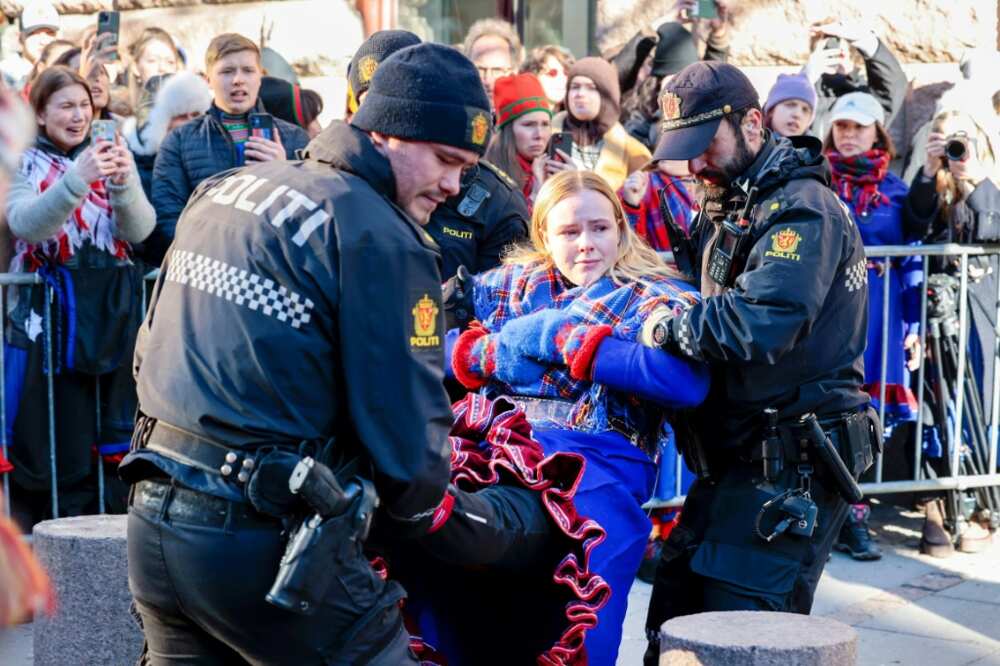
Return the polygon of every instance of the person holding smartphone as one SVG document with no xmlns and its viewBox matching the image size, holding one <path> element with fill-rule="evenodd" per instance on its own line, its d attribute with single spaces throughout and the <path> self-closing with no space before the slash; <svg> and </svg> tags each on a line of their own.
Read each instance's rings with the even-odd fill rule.
<svg viewBox="0 0 1000 666">
<path fill-rule="evenodd" d="M 540 81 L 535 75 L 526 73 L 499 78 L 494 84 L 494 107 L 497 111 L 497 129 L 485 156 L 512 177 L 519 186 L 530 207 L 544 181 L 554 173 L 572 168 L 570 154 L 557 150 L 551 128 L 552 111 Z"/>
<path fill-rule="evenodd" d="M 131 376 L 129 354 L 141 316 L 141 278 L 131 261 L 131 244 L 142 241 L 154 227 L 155 213 L 144 196 L 130 151 L 113 131 L 92 140 L 93 101 L 89 84 L 76 71 L 56 65 L 42 73 L 33 85 L 30 101 L 37 119 L 38 138 L 25 153 L 7 196 L 5 215 L 15 243 L 9 271 L 39 273 L 57 296 L 50 315 L 64 333 L 55 337 L 54 363 L 60 368 L 53 378 L 56 410 L 57 478 L 60 516 L 97 512 L 96 470 L 91 451 L 95 443 L 128 441 L 135 400 L 129 409 L 121 402 L 108 403 L 112 385 L 126 388 Z M 8 360 L 24 371 L 7 374 L 7 395 L 19 395 L 10 451 L 15 468 L 11 477 L 14 514 L 24 528 L 52 516 L 49 450 L 38 444 L 48 439 L 47 383 L 43 371 L 45 289 L 38 285 L 25 285 L 14 290 L 7 350 Z M 98 382 L 102 392 L 102 425 L 95 422 Z M 112 509 L 124 510 L 124 491 L 111 504 Z M 108 425 L 122 420 L 130 425 L 125 429 Z"/>
<path fill-rule="evenodd" d="M 586 57 L 576 62 L 569 70 L 569 85 L 566 100 L 566 112 L 558 114 L 552 119 L 555 130 L 571 133 L 573 141 L 571 158 L 578 168 L 598 173 L 616 190 L 622 186 L 628 175 L 643 167 L 650 159 L 650 151 L 635 138 L 629 135 L 618 120 L 620 113 L 620 95 L 617 75 L 613 65 L 599 57 Z"/>
<path fill-rule="evenodd" d="M 810 133 L 821 140 L 829 130 L 833 106 L 838 98 L 852 92 L 866 92 L 876 97 L 885 112 L 885 126 L 890 126 L 895 115 L 902 106 L 907 86 L 906 76 L 895 56 L 870 28 L 862 24 L 849 23 L 828 19 L 810 25 L 810 56 L 801 71 L 814 85 L 818 97 Z M 855 51 L 864 63 L 864 73 L 856 66 L 854 58 Z"/>
<path fill-rule="evenodd" d="M 159 262 L 173 237 L 177 220 L 192 193 L 203 180 L 222 171 L 251 163 L 290 159 L 309 142 L 309 135 L 302 128 L 273 117 L 274 133 L 273 140 L 251 135 L 249 115 L 254 112 L 266 112 L 258 98 L 263 74 L 259 49 L 255 43 L 242 35 L 227 33 L 214 38 L 207 49 L 205 63 L 214 99 L 208 113 L 183 125 L 165 138 L 156 157 L 153 174 L 152 201 L 157 213 L 157 226 L 146 245 L 149 258 Z"/>
</svg>

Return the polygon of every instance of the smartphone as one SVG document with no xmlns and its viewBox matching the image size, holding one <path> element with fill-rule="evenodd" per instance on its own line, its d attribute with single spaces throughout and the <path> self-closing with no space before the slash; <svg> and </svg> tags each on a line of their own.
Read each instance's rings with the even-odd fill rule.
<svg viewBox="0 0 1000 666">
<path fill-rule="evenodd" d="M 249 113 L 250 135 L 263 138 L 269 140 L 273 140 L 273 129 L 274 125 L 272 115 L 265 113 Z"/>
<path fill-rule="evenodd" d="M 557 156 L 556 149 L 560 150 L 569 156 L 572 156 L 573 143 L 572 134 L 567 132 L 555 132 L 550 138 L 548 149 L 548 155 L 550 159 L 562 159 Z"/>
<path fill-rule="evenodd" d="M 713 19 L 718 18 L 718 14 L 717 7 L 714 0 L 698 0 L 697 4 L 691 15 L 701 19 Z"/>
<path fill-rule="evenodd" d="M 108 120 L 99 119 L 92 121 L 90 133 L 91 137 L 91 143 L 95 144 L 100 140 L 105 140 L 114 143 L 116 134 L 117 124 L 115 120 Z"/>
<path fill-rule="evenodd" d="M 829 50 L 833 49 L 838 50 L 840 49 L 840 39 L 837 37 L 830 37 L 825 41 L 824 49 Z"/>
<path fill-rule="evenodd" d="M 108 32 L 114 36 L 108 42 L 116 47 L 115 54 L 108 56 L 112 60 L 118 60 L 117 48 L 119 41 L 120 11 L 101 11 L 98 13 L 97 36 Z"/>
</svg>

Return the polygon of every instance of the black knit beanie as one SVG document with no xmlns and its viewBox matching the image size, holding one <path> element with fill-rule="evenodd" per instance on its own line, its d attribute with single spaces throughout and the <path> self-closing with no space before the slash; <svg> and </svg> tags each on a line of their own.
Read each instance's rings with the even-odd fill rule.
<svg viewBox="0 0 1000 666">
<path fill-rule="evenodd" d="M 267 111 L 276 117 L 301 127 L 305 127 L 301 99 L 301 88 L 283 79 L 264 75 L 261 80 L 261 84 L 258 96 Z"/>
<path fill-rule="evenodd" d="M 356 113 L 359 106 L 361 95 L 368 90 L 372 78 L 379 64 L 393 53 L 404 48 L 421 43 L 420 38 L 414 33 L 404 30 L 384 30 L 373 33 L 358 49 L 354 55 L 348 67 L 348 97 L 347 104 L 349 113 Z"/>
<path fill-rule="evenodd" d="M 657 30 L 658 38 L 654 53 L 651 72 L 654 76 L 662 77 L 677 73 L 688 65 L 699 60 L 692 34 L 679 23 L 673 22 L 667 22 L 659 26 Z"/>
<path fill-rule="evenodd" d="M 455 48 L 431 43 L 423 43 L 397 51 L 379 65 L 363 102 L 350 123 L 357 128 L 409 140 L 439 143 L 473 151 L 480 155 L 484 154 L 492 129 L 491 106 L 476 67 Z"/>
</svg>

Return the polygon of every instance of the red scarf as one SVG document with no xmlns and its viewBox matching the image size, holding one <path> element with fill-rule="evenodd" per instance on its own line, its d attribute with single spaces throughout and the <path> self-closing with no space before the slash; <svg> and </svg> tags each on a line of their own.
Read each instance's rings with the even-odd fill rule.
<svg viewBox="0 0 1000 666">
<path fill-rule="evenodd" d="M 832 177 L 833 187 L 843 201 L 852 207 L 855 214 L 859 216 L 865 216 L 873 209 L 890 200 L 878 188 L 888 172 L 890 157 L 886 151 L 881 149 L 873 149 L 851 157 L 845 157 L 833 150 L 826 153 L 832 168 Z"/>
<path fill-rule="evenodd" d="M 520 153 L 516 153 L 516 159 L 524 175 L 524 182 L 522 188 L 522 193 L 527 201 L 529 214 L 532 212 L 533 202 L 531 197 L 535 179 L 532 167 L 532 162 L 524 158 Z"/>
<path fill-rule="evenodd" d="M 37 243 L 30 243 L 21 239 L 15 239 L 15 252 L 9 271 L 14 272 L 33 272 L 47 262 L 66 263 L 86 241 L 120 260 L 128 260 L 130 247 L 128 243 L 115 237 L 115 226 L 114 215 L 104 179 L 99 179 L 90 185 L 90 189 L 53 237 Z M 21 171 L 32 183 L 39 194 L 43 193 L 63 176 L 73 163 L 67 156 L 53 154 L 36 147 L 27 150 L 22 158 Z"/>
</svg>

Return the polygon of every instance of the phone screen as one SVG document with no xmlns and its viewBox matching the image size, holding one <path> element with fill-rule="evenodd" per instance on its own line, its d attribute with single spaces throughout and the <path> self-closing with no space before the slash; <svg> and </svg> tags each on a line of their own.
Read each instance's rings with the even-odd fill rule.
<svg viewBox="0 0 1000 666">
<path fill-rule="evenodd" d="M 572 134 L 565 132 L 557 132 L 552 134 L 549 145 L 548 152 L 550 159 L 561 159 L 556 152 L 557 149 L 563 152 L 568 156 L 572 156 L 572 149 L 573 145 Z"/>
<path fill-rule="evenodd" d="M 98 140 L 115 141 L 116 123 L 114 120 L 103 120 L 99 119 L 93 121 L 91 125 L 91 142 L 95 144 Z"/>
<path fill-rule="evenodd" d="M 714 19 L 718 17 L 717 6 L 716 8 L 715 0 L 698 0 L 697 14 L 699 18 L 706 19 Z"/>
<path fill-rule="evenodd" d="M 250 124 L 250 135 L 270 140 L 273 140 L 273 119 L 271 115 L 259 113 L 251 113 L 249 118 Z"/>
<path fill-rule="evenodd" d="M 117 48 L 119 36 L 120 14 L 118 11 L 99 11 L 98 18 L 97 35 L 109 33 L 114 36 L 107 42 Z M 108 56 L 112 60 L 118 60 L 117 49 L 114 53 Z"/>
</svg>

